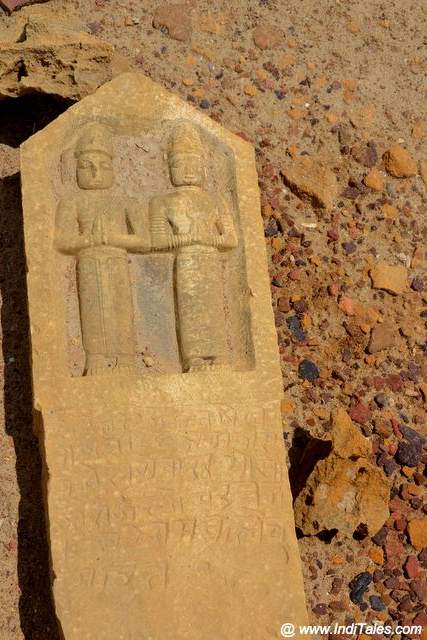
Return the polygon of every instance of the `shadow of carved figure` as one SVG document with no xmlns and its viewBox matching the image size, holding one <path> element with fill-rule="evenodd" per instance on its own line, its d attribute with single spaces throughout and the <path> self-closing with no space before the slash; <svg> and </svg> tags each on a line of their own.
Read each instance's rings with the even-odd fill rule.
<svg viewBox="0 0 427 640">
<path fill-rule="evenodd" d="M 169 142 L 168 159 L 171 183 L 176 187 L 174 191 L 152 198 L 150 206 L 151 241 L 153 250 L 175 250 L 175 290 L 177 310 L 178 336 L 184 371 L 191 371 L 211 366 L 228 364 L 229 357 L 228 353 L 221 259 L 220 253 L 237 247 L 237 238 L 232 217 L 225 200 L 204 190 L 205 166 L 202 142 L 197 128 L 189 123 L 180 123 L 173 131 Z"/>
<path fill-rule="evenodd" d="M 86 356 L 84 375 L 89 375 L 132 371 L 135 367 L 136 343 L 132 297 L 128 261 L 128 252 L 142 252 L 148 249 L 150 243 L 142 238 L 141 219 L 138 202 L 122 195 L 118 196 L 111 193 L 114 180 L 112 134 L 108 128 L 98 123 L 90 123 L 84 130 L 77 143 L 75 151 L 77 162 L 76 176 L 80 192 L 62 197 L 57 209 L 55 241 L 56 248 L 63 253 L 77 255 L 77 278 L 83 346 Z"/>
</svg>

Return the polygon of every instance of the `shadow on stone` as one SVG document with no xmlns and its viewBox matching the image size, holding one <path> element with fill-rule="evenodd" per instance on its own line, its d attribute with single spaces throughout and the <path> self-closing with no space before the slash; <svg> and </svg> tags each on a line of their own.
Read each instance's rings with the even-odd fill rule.
<svg viewBox="0 0 427 640">
<path fill-rule="evenodd" d="M 2 125 L 0 129 L 0 144 L 5 144 L 17 148 L 28 138 L 38 131 L 46 126 L 69 107 L 74 103 L 70 100 L 67 100 L 41 94 L 31 94 L 18 98 L 11 98 L 6 100 L 0 101 L 0 121 Z"/>
<path fill-rule="evenodd" d="M 332 447 L 332 442 L 319 439 L 312 437 L 308 431 L 299 426 L 295 429 L 292 441 L 292 445 L 288 453 L 290 462 L 289 477 L 292 495 L 294 500 L 298 496 L 318 461 L 327 457 L 331 451 Z"/>
<path fill-rule="evenodd" d="M 43 495 L 41 481 L 41 462 L 37 439 L 33 432 L 32 392 L 30 358 L 30 340 L 26 285 L 26 266 L 24 248 L 20 176 L 17 174 L 0 179 L 0 239 L 2 254 L 0 264 L 0 274 L 2 341 L 4 364 L 4 397 L 6 433 L 13 438 L 16 456 L 16 473 L 20 494 L 18 532 L 18 577 L 21 594 L 19 606 L 22 633 L 27 640 L 60 640 L 51 592 L 49 569 L 49 552 L 46 533 Z M 70 104 L 38 96 L 4 101 L 0 106 L 0 116 L 2 123 L 0 143 L 15 147 L 66 109 Z"/>
</svg>

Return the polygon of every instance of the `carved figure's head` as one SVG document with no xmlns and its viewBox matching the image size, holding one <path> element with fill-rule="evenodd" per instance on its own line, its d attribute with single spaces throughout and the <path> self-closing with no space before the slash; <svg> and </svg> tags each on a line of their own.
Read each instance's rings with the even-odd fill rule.
<svg viewBox="0 0 427 640">
<path fill-rule="evenodd" d="M 90 123 L 86 128 L 78 140 L 75 151 L 75 155 L 77 159 L 77 182 L 80 188 L 88 190 L 109 189 L 112 185 L 114 180 L 113 163 L 113 155 L 112 134 L 108 127 L 98 123 Z"/>
<path fill-rule="evenodd" d="M 172 183 L 176 186 L 201 186 L 205 177 L 204 159 L 203 148 L 199 132 L 195 126 L 189 123 L 181 123 L 173 130 L 169 144 L 168 155 L 170 173 Z"/>
</svg>

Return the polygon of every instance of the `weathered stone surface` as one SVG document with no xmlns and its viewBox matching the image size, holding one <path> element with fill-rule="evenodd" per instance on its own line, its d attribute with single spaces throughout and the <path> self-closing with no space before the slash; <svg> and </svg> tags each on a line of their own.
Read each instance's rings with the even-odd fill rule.
<svg viewBox="0 0 427 640">
<path fill-rule="evenodd" d="M 331 415 L 332 429 L 328 435 L 331 437 L 334 453 L 340 457 L 347 458 L 355 456 L 360 457 L 367 457 L 371 452 L 371 446 L 369 440 L 362 435 L 360 431 L 353 423 L 351 418 L 342 406 L 334 409 Z"/>
<path fill-rule="evenodd" d="M 373 535 L 382 525 L 389 515 L 388 504 L 389 488 L 386 478 L 380 469 L 376 467 L 367 459 L 371 452 L 371 445 L 368 439 L 364 437 L 353 423 L 350 416 L 342 406 L 331 411 L 331 430 L 324 439 L 331 441 L 331 449 L 327 457 L 318 461 L 294 503 L 296 523 L 306 535 L 314 535 L 325 530 L 338 529 L 342 534 L 351 536 L 359 525 L 365 525 Z"/>
<path fill-rule="evenodd" d="M 407 288 L 407 269 L 402 265 L 391 265 L 384 262 L 378 262 L 370 271 L 373 287 L 376 289 L 382 289 L 396 295 L 402 294 Z"/>
<path fill-rule="evenodd" d="M 179 41 L 186 41 L 190 40 L 192 31 L 191 16 L 191 10 L 190 6 L 182 3 L 183 4 L 168 4 L 162 5 L 156 9 L 153 19 L 153 26 L 166 31 L 170 37 Z"/>
<path fill-rule="evenodd" d="M 401 178 L 414 176 L 417 172 L 417 166 L 415 161 L 410 155 L 408 151 L 399 144 L 394 144 L 386 151 L 383 157 L 385 167 L 389 174 L 395 177 Z"/>
<path fill-rule="evenodd" d="M 359 525 L 365 525 L 372 536 L 384 523 L 389 514 L 388 508 L 389 488 L 387 481 L 382 471 L 363 458 L 357 460 L 343 459 L 335 455 L 331 455 L 318 463 L 295 502 L 295 512 L 296 524 L 307 535 L 314 535 L 325 530 L 338 529 L 341 534 L 351 536 Z"/>
<path fill-rule="evenodd" d="M 37 13 L 34 8 L 34 13 L 18 14 L 16 19 L 0 35 L 0 98 L 14 97 L 33 92 L 54 95 L 73 100 L 78 100 L 94 91 L 101 85 L 113 78 L 115 59 L 113 47 L 84 32 L 76 31 L 74 23 L 60 17 L 54 24 L 42 13 Z"/>
<path fill-rule="evenodd" d="M 22 145 L 21 158 L 34 392 L 38 434 L 43 454 L 55 604 L 65 640 L 139 640 L 143 636 L 154 640 L 269 639 L 278 636 L 284 619 L 298 625 L 307 620 L 283 444 L 281 414 L 282 384 L 272 310 L 253 147 L 140 74 L 124 74 L 79 103 Z"/>
<path fill-rule="evenodd" d="M 337 197 L 338 193 L 338 186 L 335 174 L 327 167 L 320 162 L 307 156 L 304 156 L 297 159 L 290 165 L 282 169 L 282 174 L 285 184 L 300 198 L 309 200 L 314 206 L 328 209 L 331 208 Z"/>
</svg>

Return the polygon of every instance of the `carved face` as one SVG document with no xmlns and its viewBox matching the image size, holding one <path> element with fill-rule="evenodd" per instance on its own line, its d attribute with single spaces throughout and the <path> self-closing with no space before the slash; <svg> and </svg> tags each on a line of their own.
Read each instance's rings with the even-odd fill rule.
<svg viewBox="0 0 427 640">
<path fill-rule="evenodd" d="M 85 152 L 80 154 L 77 161 L 77 181 L 80 188 L 89 190 L 104 189 L 108 189 L 112 186 L 114 178 L 112 160 L 106 153 L 96 151 Z"/>
<path fill-rule="evenodd" d="M 193 154 L 184 154 L 174 154 L 169 159 L 169 163 L 172 183 L 176 186 L 183 186 L 187 185 L 198 186 L 202 184 L 204 177 L 204 172 L 200 156 Z"/>
</svg>

